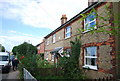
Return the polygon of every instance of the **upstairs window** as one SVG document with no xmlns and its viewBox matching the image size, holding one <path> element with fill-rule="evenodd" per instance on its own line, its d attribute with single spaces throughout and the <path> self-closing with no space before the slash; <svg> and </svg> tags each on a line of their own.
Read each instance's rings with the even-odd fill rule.
<svg viewBox="0 0 120 81">
<path fill-rule="evenodd" d="M 49 45 L 49 39 L 48 37 L 46 44 Z"/>
<path fill-rule="evenodd" d="M 84 51 L 84 66 L 82 67 L 87 68 L 88 68 L 92 69 L 97 70 L 97 47 L 93 47 L 95 46 L 91 47 L 86 47 Z"/>
<path fill-rule="evenodd" d="M 65 32 L 65 38 L 69 38 L 71 35 L 71 26 L 67 26 L 69 27 L 66 27 Z"/>
<path fill-rule="evenodd" d="M 85 31 L 84 32 L 90 31 L 91 30 L 96 29 L 96 13 L 94 12 L 90 14 L 84 19 L 84 29 Z"/>
<path fill-rule="evenodd" d="M 56 34 L 54 34 L 53 37 L 53 43 L 55 43 L 56 39 L 55 41 L 56 37 Z"/>
</svg>

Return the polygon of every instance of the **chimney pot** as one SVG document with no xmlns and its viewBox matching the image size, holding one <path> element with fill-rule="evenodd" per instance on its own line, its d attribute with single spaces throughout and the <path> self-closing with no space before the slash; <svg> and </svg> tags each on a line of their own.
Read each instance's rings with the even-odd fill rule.
<svg viewBox="0 0 120 81">
<path fill-rule="evenodd" d="M 88 6 L 92 5 L 94 3 L 99 1 L 97 0 L 88 0 Z"/>
<path fill-rule="evenodd" d="M 61 20 L 61 25 L 65 23 L 67 20 L 66 14 L 63 14 Z"/>
</svg>

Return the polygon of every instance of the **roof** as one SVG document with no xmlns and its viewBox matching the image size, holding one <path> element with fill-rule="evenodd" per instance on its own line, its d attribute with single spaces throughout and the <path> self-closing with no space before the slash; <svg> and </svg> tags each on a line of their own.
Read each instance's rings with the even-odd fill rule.
<svg viewBox="0 0 120 81">
<path fill-rule="evenodd" d="M 57 52 L 59 51 L 64 47 L 60 47 L 56 48 L 49 53 L 53 53 L 51 54 L 55 53 L 59 53 Z"/>
<path fill-rule="evenodd" d="M 36 47 L 37 47 L 44 43 L 44 41 L 42 41 L 42 42 L 36 45 Z"/>
<path fill-rule="evenodd" d="M 35 46 L 37 47 L 41 44 L 40 43 Z"/>
<path fill-rule="evenodd" d="M 103 2 L 96 2 L 94 3 L 93 4 L 89 6 L 85 9 L 72 18 L 70 20 L 63 24 L 59 27 L 46 36 L 44 37 L 45 39 L 52 35 L 53 34 L 57 31 L 61 29 L 72 22 L 73 21 L 78 18 L 82 16 L 79 14 L 83 14 L 90 10 L 99 4 Z"/>
</svg>

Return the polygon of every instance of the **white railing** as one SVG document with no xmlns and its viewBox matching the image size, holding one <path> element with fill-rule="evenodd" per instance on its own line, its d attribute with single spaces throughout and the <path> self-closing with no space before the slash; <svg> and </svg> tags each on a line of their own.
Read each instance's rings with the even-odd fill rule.
<svg viewBox="0 0 120 81">
<path fill-rule="evenodd" d="M 37 79 L 33 77 L 30 73 L 31 72 L 28 72 L 24 67 L 23 69 L 24 77 L 24 81 L 37 81 Z"/>
</svg>

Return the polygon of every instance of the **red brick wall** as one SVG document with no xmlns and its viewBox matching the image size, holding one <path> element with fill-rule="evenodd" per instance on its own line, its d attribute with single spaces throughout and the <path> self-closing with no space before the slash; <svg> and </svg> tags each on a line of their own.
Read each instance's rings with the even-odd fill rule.
<svg viewBox="0 0 120 81">
<path fill-rule="evenodd" d="M 44 47 L 45 49 L 44 44 L 44 43 L 43 41 L 40 45 L 40 53 L 44 53 L 44 49 L 45 51 Z"/>
<path fill-rule="evenodd" d="M 115 79 L 116 77 L 116 59 L 115 46 L 115 38 L 112 36 L 110 36 L 110 37 L 107 41 L 95 43 L 87 43 L 83 45 L 82 46 L 82 55 L 81 53 L 82 57 L 82 65 L 84 65 L 84 51 L 85 47 L 96 46 L 97 46 L 97 50 L 99 50 L 99 47 L 102 46 L 108 45 L 113 49 L 109 52 L 111 53 L 107 53 L 110 54 L 111 58 L 110 62 L 112 67 L 110 69 L 106 69 L 99 67 L 99 64 L 101 64 L 100 60 L 101 59 L 97 59 L 98 71 L 98 72 L 102 72 L 106 74 L 112 74 L 113 75 L 112 78 Z M 97 57 L 99 58 L 99 54 L 97 51 Z M 111 76 L 110 75 L 110 77 L 111 77 Z"/>
</svg>

